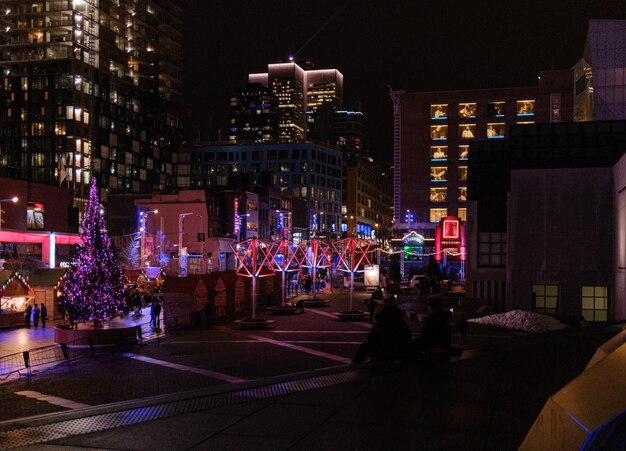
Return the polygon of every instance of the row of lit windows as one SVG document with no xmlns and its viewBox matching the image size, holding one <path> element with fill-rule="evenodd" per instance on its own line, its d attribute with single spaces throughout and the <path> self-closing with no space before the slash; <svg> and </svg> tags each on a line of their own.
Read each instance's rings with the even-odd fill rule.
<svg viewBox="0 0 626 451">
<path fill-rule="evenodd" d="M 430 167 L 430 177 L 432 182 L 444 182 L 448 181 L 448 167 L 444 166 L 439 166 L 435 167 Z M 458 169 L 458 181 L 467 181 L 468 166 L 459 166 Z"/>
<path fill-rule="evenodd" d="M 430 202 L 448 202 L 448 188 L 444 187 L 439 187 L 437 188 L 430 188 L 429 196 Z M 457 202 L 467 202 L 467 187 L 457 187 Z"/>
<path fill-rule="evenodd" d="M 448 146 L 430 146 L 430 152 L 431 160 L 436 161 L 440 161 L 447 160 L 449 156 L 448 150 Z M 459 145 L 458 148 L 458 160 L 467 160 L 469 157 L 469 145 Z"/>
<path fill-rule="evenodd" d="M 516 103 L 516 116 L 533 116 L 535 113 L 535 100 L 518 100 Z M 448 104 L 431 104 L 430 109 L 431 119 L 436 120 L 444 120 L 448 118 L 450 109 Z M 502 101 L 492 101 L 486 103 L 486 112 L 488 116 L 497 117 L 504 117 L 506 102 Z M 476 118 L 477 104 L 474 102 L 458 103 L 458 116 L 461 118 Z"/>
<path fill-rule="evenodd" d="M 439 223 L 440 221 L 448 216 L 448 208 L 430 208 L 429 221 L 432 223 Z M 457 208 L 457 215 L 461 220 L 465 222 L 467 218 L 467 208 Z"/>
<path fill-rule="evenodd" d="M 488 123 L 487 125 L 486 132 L 487 138 L 505 138 L 506 124 L 504 123 Z M 476 124 L 460 124 L 458 127 L 458 138 L 461 139 L 468 140 L 475 139 L 477 135 L 477 128 Z M 448 140 L 448 125 L 434 125 L 430 127 L 431 139 L 434 140 Z"/>
<path fill-rule="evenodd" d="M 604 322 L 608 320 L 608 286 L 581 286 L 581 310 L 582 316 L 586 321 L 597 322 Z M 559 285 L 532 285 L 531 292 L 532 310 L 539 313 L 553 315 L 559 314 Z"/>
</svg>

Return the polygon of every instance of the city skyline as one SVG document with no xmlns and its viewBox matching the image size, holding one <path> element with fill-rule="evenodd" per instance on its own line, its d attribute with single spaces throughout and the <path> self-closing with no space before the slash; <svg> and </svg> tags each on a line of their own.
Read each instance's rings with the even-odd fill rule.
<svg viewBox="0 0 626 451">
<path fill-rule="evenodd" d="M 626 14 L 618 1 L 572 4 L 564 15 L 560 3 L 535 1 L 506 6 L 490 1 L 471 6 L 458 2 L 421 7 L 413 2 L 397 1 L 390 8 L 387 4 L 348 1 L 339 5 L 327 0 L 304 5 L 285 1 L 259 2 L 205 2 L 187 1 L 186 17 L 187 29 L 195 32 L 185 34 L 186 65 L 185 76 L 186 134 L 195 139 L 216 140 L 220 128 L 225 135 L 228 115 L 228 96 L 246 82 L 247 73 L 264 70 L 268 62 L 285 60 L 301 48 L 295 59 L 310 59 L 320 67 L 335 67 L 345 75 L 344 104 L 362 101 L 365 118 L 365 145 L 375 156 L 391 162 L 393 112 L 387 86 L 410 91 L 426 91 L 524 86 L 533 85 L 540 70 L 570 68 L 581 58 L 589 19 L 624 19 Z M 305 21 L 292 21 L 293 17 L 306 17 Z"/>
</svg>

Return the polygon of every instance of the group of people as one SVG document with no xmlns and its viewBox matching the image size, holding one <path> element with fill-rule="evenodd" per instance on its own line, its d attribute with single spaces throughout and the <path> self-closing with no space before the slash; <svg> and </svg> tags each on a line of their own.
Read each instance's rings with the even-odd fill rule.
<svg viewBox="0 0 626 451">
<path fill-rule="evenodd" d="M 413 340 L 411 330 L 403 318 L 402 311 L 396 306 L 392 304 L 385 304 L 379 312 L 374 316 L 375 320 L 365 342 L 360 345 L 353 359 L 353 363 L 362 363 L 366 358 L 394 360 L 409 357 L 416 357 L 421 355 L 425 352 L 438 352 L 449 353 L 452 349 L 452 327 L 450 311 L 444 311 L 439 300 L 430 300 L 429 305 L 429 314 L 422 327 L 420 337 Z M 460 315 L 456 323 L 456 327 L 459 334 L 459 344 L 464 345 L 467 328 L 467 321 L 464 315 Z M 374 312 L 374 306 L 370 312 Z"/>
<path fill-rule="evenodd" d="M 46 322 L 48 314 L 45 304 L 41 303 L 39 308 L 35 302 L 34 306 L 29 304 L 26 308 L 24 315 L 24 323 L 26 327 L 30 327 L 32 319 L 34 327 L 39 327 L 39 321 L 41 321 L 42 328 L 46 328 Z"/>
</svg>

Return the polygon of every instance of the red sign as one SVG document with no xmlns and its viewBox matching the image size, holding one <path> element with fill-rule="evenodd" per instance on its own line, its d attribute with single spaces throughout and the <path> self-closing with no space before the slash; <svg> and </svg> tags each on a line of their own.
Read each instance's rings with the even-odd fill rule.
<svg viewBox="0 0 626 451">
<path fill-rule="evenodd" d="M 459 240 L 459 220 L 445 219 L 443 222 L 443 240 Z"/>
</svg>

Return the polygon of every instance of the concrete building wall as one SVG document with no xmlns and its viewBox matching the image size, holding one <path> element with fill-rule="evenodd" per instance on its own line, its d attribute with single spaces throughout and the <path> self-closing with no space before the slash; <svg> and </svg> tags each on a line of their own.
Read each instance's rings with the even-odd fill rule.
<svg viewBox="0 0 626 451">
<path fill-rule="evenodd" d="M 614 186 L 614 204 L 615 236 L 614 246 L 615 252 L 615 286 L 613 296 L 613 314 L 614 320 L 619 321 L 626 320 L 626 154 L 617 163 L 613 168 Z"/>
<path fill-rule="evenodd" d="M 507 309 L 532 310 L 532 284 L 559 285 L 558 315 L 579 317 L 581 313 L 582 286 L 609 286 L 609 306 L 613 301 L 613 239 L 614 233 L 612 192 L 613 188 L 613 172 L 611 168 L 572 168 L 564 169 L 511 170 L 511 188 L 509 198 L 508 237 L 508 258 L 507 277 L 509 282 L 508 289 Z"/>
</svg>

